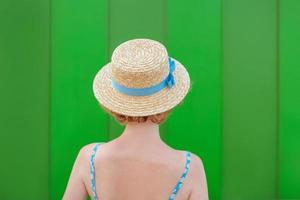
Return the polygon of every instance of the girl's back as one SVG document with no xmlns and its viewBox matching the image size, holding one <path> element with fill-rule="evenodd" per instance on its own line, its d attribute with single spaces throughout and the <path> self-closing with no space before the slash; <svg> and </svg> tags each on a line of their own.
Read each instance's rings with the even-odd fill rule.
<svg viewBox="0 0 300 200">
<path fill-rule="evenodd" d="M 83 170 L 83 181 L 86 188 L 91 199 L 110 200 L 167 200 L 171 199 L 182 200 L 187 200 L 191 194 L 194 179 L 193 178 L 194 171 L 199 163 L 199 158 L 192 153 L 188 159 L 188 151 L 182 151 L 169 148 L 159 148 L 151 147 L 136 149 L 128 147 L 124 148 L 122 144 L 113 141 L 106 143 L 94 143 L 87 145 L 81 149 L 84 159 L 81 159 L 85 162 Z M 92 186 L 93 179 L 91 167 L 94 167 L 95 190 L 96 194 L 93 193 Z M 182 180 L 182 185 L 179 189 L 177 184 Z M 174 193 L 175 187 L 179 190 Z M 190 164 L 186 163 L 189 158 Z M 184 174 L 184 178 L 180 179 Z"/>
</svg>

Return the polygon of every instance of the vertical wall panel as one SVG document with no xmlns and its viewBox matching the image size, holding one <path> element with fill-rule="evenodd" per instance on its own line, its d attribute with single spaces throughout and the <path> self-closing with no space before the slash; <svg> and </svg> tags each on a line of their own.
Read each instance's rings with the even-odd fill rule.
<svg viewBox="0 0 300 200">
<path fill-rule="evenodd" d="M 277 105 L 278 92 L 277 91 L 277 24 L 277 0 L 264 0 L 266 1 L 254 0 L 243 1 L 235 0 L 224 0 L 224 81 L 224 138 L 223 142 L 224 150 L 223 168 L 224 172 L 223 181 L 223 200 L 268 200 L 277 198 L 277 133 L 278 127 L 277 114 L 278 110 Z"/>
<path fill-rule="evenodd" d="M 147 38 L 157 40 L 164 43 L 165 37 L 165 19 L 166 9 L 165 5 L 167 0 L 153 0 L 149 1 L 133 0 L 110 0 L 109 7 L 109 52 L 110 52 L 109 56 L 111 56 L 113 50 L 120 44 L 130 39 L 141 38 Z M 112 117 L 110 117 L 109 134 L 109 138 L 112 139 L 118 136 L 122 131 L 124 127 L 119 125 Z M 161 128 L 162 138 L 166 128 L 165 123 Z"/>
<path fill-rule="evenodd" d="M 0 2 L 0 97 L 0 155 L 1 159 L 0 170 L 0 200 L 13 200 L 18 199 L 45 200 L 49 199 L 49 156 L 48 152 L 49 114 L 49 0 L 16 1 L 6 0 Z"/>
<path fill-rule="evenodd" d="M 96 73 L 107 60 L 107 1 L 101 1 L 92 0 L 82 1 L 59 0 L 52 0 L 52 36 L 51 67 L 52 71 L 51 78 L 52 93 L 51 114 L 51 173 L 52 179 L 51 183 L 52 199 L 61 199 L 67 183 L 71 170 L 73 164 L 80 148 L 86 144 L 99 141 L 100 142 L 107 140 L 107 116 L 99 106 L 93 94 L 92 87 L 93 80 Z"/>
<path fill-rule="evenodd" d="M 280 195 L 281 199 L 300 199 L 300 122 L 300 62 L 299 58 L 300 52 L 300 2 L 296 0 L 285 0 L 280 2 Z"/>
<path fill-rule="evenodd" d="M 222 178 L 221 169 L 222 125 L 222 99 L 221 95 L 222 91 L 221 78 L 222 54 L 222 32 L 221 0 L 193 0 L 191 1 L 168 1 L 167 28 L 167 44 L 169 48 L 170 56 L 174 57 L 184 64 L 190 74 L 191 80 L 191 90 L 181 106 L 175 109 L 168 121 L 168 132 L 166 136 L 167 140 L 171 145 L 181 149 L 187 149 L 195 153 L 201 157 L 205 168 L 208 183 L 209 197 L 214 200 L 221 199 L 221 182 Z"/>
</svg>

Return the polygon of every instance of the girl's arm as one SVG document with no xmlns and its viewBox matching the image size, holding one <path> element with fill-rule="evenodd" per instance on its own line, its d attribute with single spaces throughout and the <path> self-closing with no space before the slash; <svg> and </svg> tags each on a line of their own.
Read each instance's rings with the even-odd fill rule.
<svg viewBox="0 0 300 200">
<path fill-rule="evenodd" d="M 194 165 L 191 164 L 191 169 L 193 165 L 193 175 L 191 176 L 193 184 L 192 190 L 190 195 L 189 200 L 207 200 L 209 199 L 208 195 L 208 191 L 207 186 L 206 176 L 202 160 L 196 155 L 194 153 L 191 162 Z"/>
<path fill-rule="evenodd" d="M 86 200 L 88 194 L 85 187 L 82 177 L 82 172 L 87 169 L 84 168 L 87 168 L 83 166 L 85 162 L 88 162 L 87 155 L 87 146 L 81 148 L 74 163 L 70 176 L 65 192 L 63 198 L 63 200 Z"/>
</svg>

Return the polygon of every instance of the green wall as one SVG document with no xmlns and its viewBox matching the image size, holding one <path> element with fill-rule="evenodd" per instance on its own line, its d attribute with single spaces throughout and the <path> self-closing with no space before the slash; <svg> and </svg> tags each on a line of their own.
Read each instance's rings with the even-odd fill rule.
<svg viewBox="0 0 300 200">
<path fill-rule="evenodd" d="M 224 106 L 223 119 L 224 128 L 223 137 L 223 199 L 241 199 L 245 200 L 262 199 L 275 199 L 277 196 L 277 172 L 278 164 L 277 160 L 278 148 L 278 89 L 277 85 L 278 77 L 278 45 L 277 2 L 273 0 L 255 0 L 244 2 L 237 0 L 224 0 L 223 15 L 223 34 L 224 46 L 223 50 L 224 54 L 223 71 L 224 82 L 223 89 Z"/>
<path fill-rule="evenodd" d="M 25 199 L 36 200 L 45 200 L 49 199 L 50 190 L 49 189 L 49 125 L 49 99 L 50 95 L 49 86 L 49 72 L 50 68 L 49 57 L 49 29 L 50 13 L 48 0 L 13 1 L 5 0 L 1 0 L 0 5 L 0 114 L 0 200 L 7 200 Z"/>
<path fill-rule="evenodd" d="M 3 0 L 0 4 L 0 84 L 2 93 L 0 97 L 0 153 L 2 159 L 0 170 L 0 200 L 17 199 L 61 199 L 64 191 L 76 156 L 80 148 L 87 143 L 110 140 L 118 136 L 124 128 L 102 110 L 93 96 L 92 81 L 99 68 L 109 61 L 113 49 L 123 41 L 134 38 L 150 38 L 160 41 L 166 45 L 170 55 L 184 63 L 190 74 L 192 83 L 191 91 L 183 103 L 170 116 L 167 122 L 161 126 L 161 137 L 170 145 L 179 149 L 188 149 L 202 157 L 206 171 L 210 200 L 247 200 L 300 199 L 300 122 L 300 62 L 298 58 L 300 53 L 300 14 L 300 2 L 296 0 L 249 0 L 245 1 L 231 0 L 201 0 L 179 1 L 157 0 L 148 1 L 132 0 L 75 1 L 67 0 L 33 0 L 22 2 Z"/>
<path fill-rule="evenodd" d="M 279 40 L 280 52 L 279 58 L 280 68 L 280 74 L 279 78 L 280 88 L 280 130 L 279 141 L 280 157 L 279 174 L 280 196 L 284 199 L 300 199 L 300 122 L 300 62 L 299 58 L 300 52 L 300 28 L 299 24 L 300 20 L 300 1 L 295 0 L 280 1 L 280 28 L 279 32 L 280 36 Z"/>
</svg>

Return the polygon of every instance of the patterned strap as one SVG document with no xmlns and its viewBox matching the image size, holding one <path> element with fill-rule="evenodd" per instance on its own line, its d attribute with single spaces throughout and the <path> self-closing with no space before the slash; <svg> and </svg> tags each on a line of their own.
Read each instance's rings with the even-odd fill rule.
<svg viewBox="0 0 300 200">
<path fill-rule="evenodd" d="M 95 182 L 95 168 L 94 163 L 96 152 L 98 148 L 101 143 L 96 143 L 93 148 L 90 159 L 90 168 L 91 184 L 91 188 L 93 196 L 93 200 L 98 200 L 98 197 L 96 193 Z"/>
<path fill-rule="evenodd" d="M 186 160 L 185 169 L 177 184 L 175 186 L 174 191 L 173 189 L 171 196 L 170 194 L 169 200 L 174 200 L 179 190 L 182 186 L 187 174 L 189 170 L 191 159 L 191 153 L 188 151 L 186 151 Z"/>
</svg>

